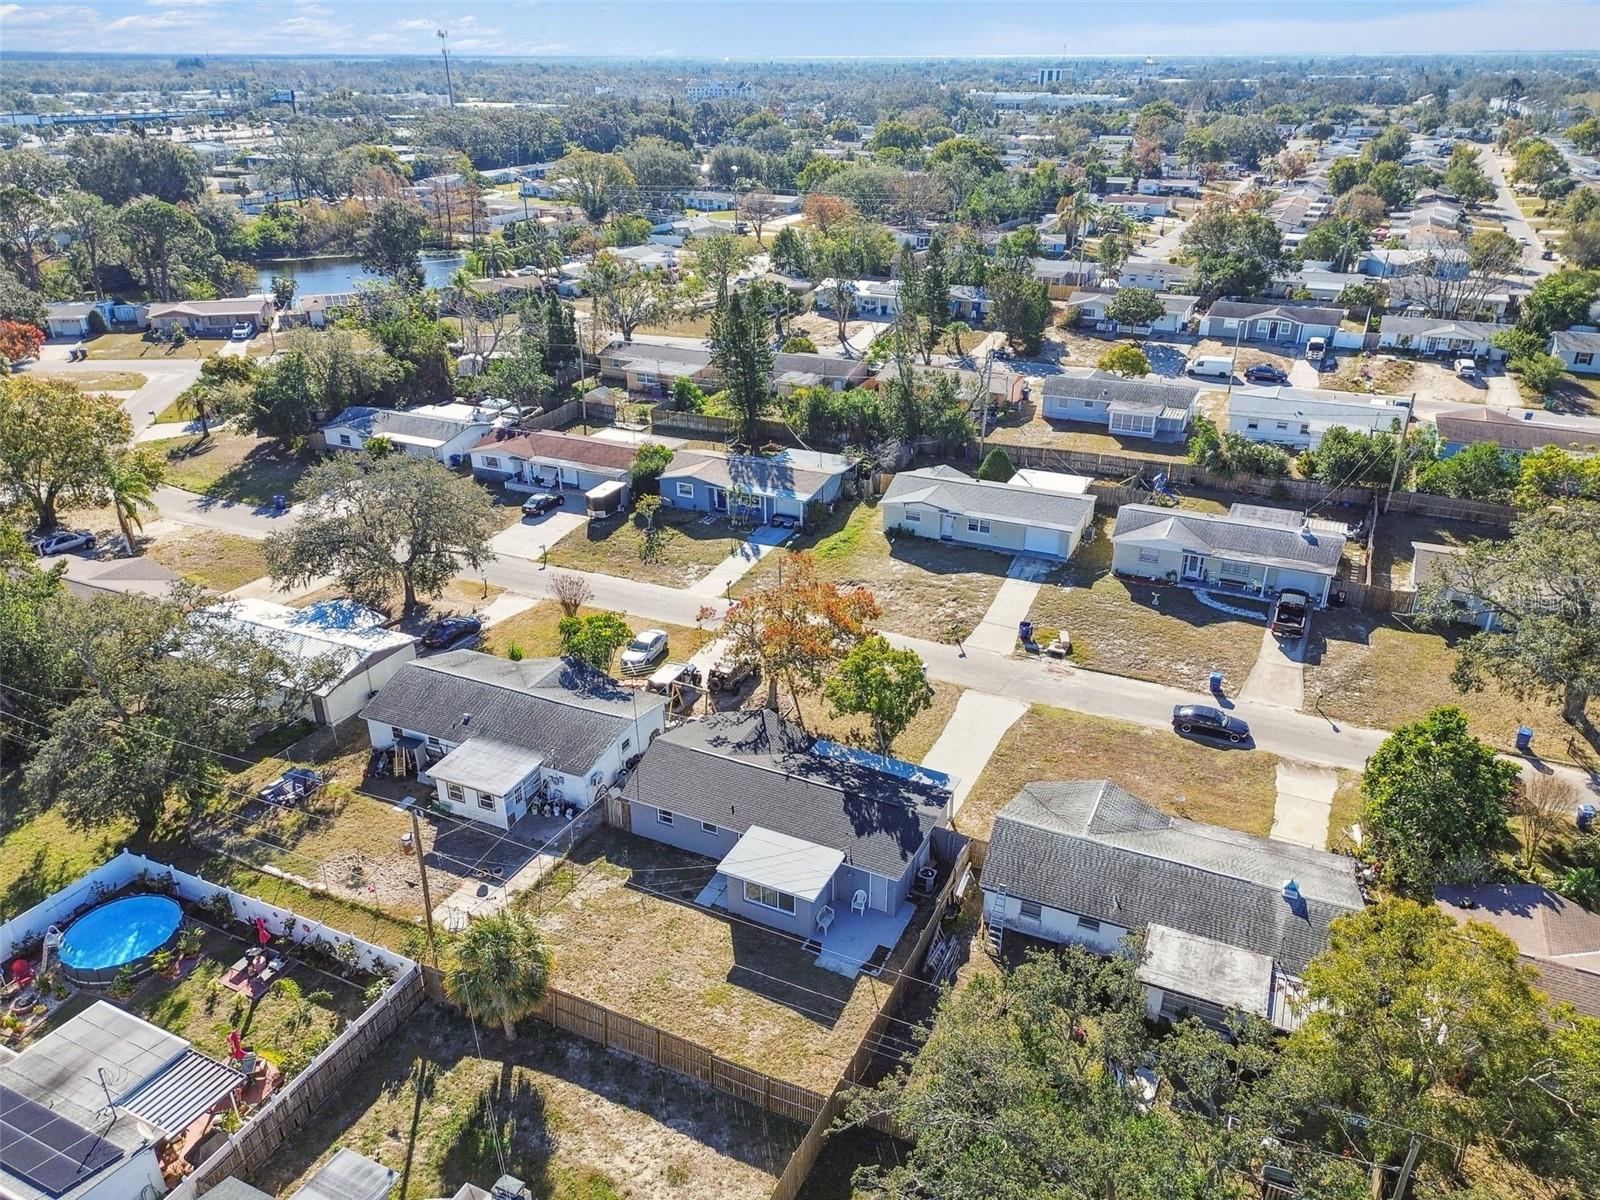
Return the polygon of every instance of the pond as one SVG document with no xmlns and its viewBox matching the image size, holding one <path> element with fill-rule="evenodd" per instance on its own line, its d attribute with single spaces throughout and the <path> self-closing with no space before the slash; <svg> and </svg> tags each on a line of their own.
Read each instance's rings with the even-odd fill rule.
<svg viewBox="0 0 1600 1200">
<path fill-rule="evenodd" d="M 262 292 L 271 292 L 273 275 L 295 278 L 297 296 L 353 291 L 358 281 L 375 282 L 379 277 L 363 270 L 358 258 L 351 256 L 329 256 L 312 258 L 269 260 L 259 264 L 258 287 Z M 463 255 L 424 255 L 421 259 L 427 286 L 436 287 L 446 284 L 465 262 Z"/>
</svg>

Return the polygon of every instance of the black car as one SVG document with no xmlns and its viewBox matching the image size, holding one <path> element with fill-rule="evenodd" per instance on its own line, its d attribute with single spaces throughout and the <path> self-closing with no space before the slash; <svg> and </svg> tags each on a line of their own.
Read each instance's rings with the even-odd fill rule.
<svg viewBox="0 0 1600 1200">
<path fill-rule="evenodd" d="M 554 492 L 534 492 L 522 503 L 522 510 L 525 516 L 538 516 L 564 505 L 565 498 L 562 494 Z"/>
<path fill-rule="evenodd" d="M 1243 743 L 1250 738 L 1250 730 L 1245 722 L 1224 712 L 1216 707 L 1204 705 L 1182 705 L 1174 707 L 1172 718 L 1173 729 L 1183 735 L 1208 737 L 1227 740 L 1231 743 Z"/>
<path fill-rule="evenodd" d="M 1269 363 L 1260 363 L 1250 366 L 1245 370 L 1244 375 L 1246 380 L 1253 383 L 1280 384 L 1286 383 L 1288 379 L 1287 373 L 1277 366 Z"/>
<path fill-rule="evenodd" d="M 481 640 L 483 632 L 482 621 L 475 617 L 447 617 L 434 621 L 424 630 L 421 640 L 423 648 L 431 650 L 469 648 Z"/>
</svg>

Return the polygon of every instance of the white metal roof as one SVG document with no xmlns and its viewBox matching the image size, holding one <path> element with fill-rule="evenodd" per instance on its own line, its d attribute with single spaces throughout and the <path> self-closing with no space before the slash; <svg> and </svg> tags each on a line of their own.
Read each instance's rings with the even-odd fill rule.
<svg viewBox="0 0 1600 1200">
<path fill-rule="evenodd" d="M 752 825 L 718 865 L 721 873 L 737 879 L 768 886 L 808 902 L 814 902 L 831 881 L 844 859 L 844 852 Z"/>
<path fill-rule="evenodd" d="M 1151 922 L 1146 930 L 1145 956 L 1136 974 L 1142 982 L 1172 992 L 1264 1017 L 1271 1015 L 1274 981 L 1274 963 L 1269 956 L 1196 934 Z"/>
<path fill-rule="evenodd" d="M 448 782 L 458 783 L 483 793 L 496 796 L 505 794 L 541 767 L 545 758 L 540 754 L 517 746 L 487 738 L 470 738 L 428 769 L 430 775 Z"/>
</svg>

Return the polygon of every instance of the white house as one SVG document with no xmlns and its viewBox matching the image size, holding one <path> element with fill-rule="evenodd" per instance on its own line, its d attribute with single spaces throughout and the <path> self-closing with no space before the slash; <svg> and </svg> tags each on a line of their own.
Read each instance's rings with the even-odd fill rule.
<svg viewBox="0 0 1600 1200">
<path fill-rule="evenodd" d="M 1046 419 L 1085 422 L 1105 426 L 1113 436 L 1176 440 L 1186 435 L 1200 390 L 1187 382 L 1124 378 L 1114 373 L 1090 368 L 1069 367 L 1043 379 L 1041 413 Z"/>
<path fill-rule="evenodd" d="M 1495 323 L 1424 317 L 1384 316 L 1379 332 L 1378 348 L 1450 357 L 1468 356 L 1497 361 L 1506 357 L 1505 351 L 1493 344 L 1493 337 L 1513 327 Z"/>
<path fill-rule="evenodd" d="M 607 482 L 622 482 L 625 488 L 622 503 L 626 505 L 627 485 L 638 448 L 629 444 L 552 431 L 517 432 L 507 429 L 497 431 L 470 451 L 472 471 L 478 479 L 497 481 L 514 491 L 571 488 L 587 492 Z"/>
<path fill-rule="evenodd" d="M 1071 558 L 1093 523 L 1095 498 L 1066 490 L 1038 486 L 1037 471 L 1031 483 L 996 482 L 976 480 L 949 466 L 940 465 L 896 474 L 881 501 L 884 527 L 922 537 L 1008 553 L 1021 553 L 1062 560 Z"/>
<path fill-rule="evenodd" d="M 799 449 L 786 449 L 774 455 L 745 454 L 719 454 L 713 451 L 679 450 L 658 479 L 663 506 L 722 515 L 736 514 L 755 524 L 765 524 L 777 517 L 804 525 L 807 506 L 814 501 L 829 504 L 839 499 L 854 466 L 843 456 Z"/>
<path fill-rule="evenodd" d="M 1226 515 L 1130 503 L 1119 508 L 1111 537 L 1113 571 L 1121 577 L 1161 581 L 1206 590 L 1242 592 L 1265 597 L 1291 588 L 1305 591 L 1318 606 L 1326 602 L 1345 546 L 1343 534 L 1311 528 L 1302 512 L 1235 503 Z"/>
<path fill-rule="evenodd" d="M 1249 386 L 1233 389 L 1228 404 L 1228 430 L 1252 440 L 1281 446 L 1294 450 L 1315 449 L 1328 429 L 1337 425 L 1367 434 L 1405 428 L 1410 406 L 1407 397 L 1358 394 L 1347 392 L 1279 385 L 1275 386 Z"/>
<path fill-rule="evenodd" d="M 221 336 L 228 334 L 236 325 L 247 324 L 257 331 L 264 330 L 271 324 L 274 313 L 272 297 L 264 294 L 240 298 L 151 303 L 147 312 L 150 326 L 164 333 L 178 326 L 191 334 Z"/>
<path fill-rule="evenodd" d="M 1110 332 L 1124 331 L 1139 335 L 1154 334 L 1173 334 L 1184 330 L 1193 314 L 1197 301 L 1196 297 L 1161 293 L 1156 294 L 1164 312 L 1151 324 L 1120 326 L 1107 316 L 1107 309 L 1117 296 L 1117 290 L 1073 291 L 1067 300 L 1068 305 L 1079 310 L 1081 321 Z"/>
<path fill-rule="evenodd" d="M 361 451 L 369 439 L 383 437 L 408 456 L 432 458 L 448 466 L 455 466 L 498 425 L 507 423 L 504 417 L 488 409 L 464 403 L 451 403 L 398 410 L 359 406 L 345 410 L 321 430 L 326 448 L 332 450 Z"/>
<path fill-rule="evenodd" d="M 1330 923 L 1364 907 L 1353 858 L 1171 816 L 1105 780 L 1030 783 L 997 814 L 981 881 L 989 940 L 997 947 L 1011 931 L 1047 941 L 1080 944 L 1105 956 L 1118 951 L 1129 932 L 1143 931 L 1146 945 L 1136 974 L 1145 986 L 1147 1016 L 1153 1021 L 1193 1015 L 1220 1024 L 1231 1010 L 1252 1013 L 1287 1031 L 1299 1024 L 1291 1001 L 1307 964 L 1328 946 Z"/>
<path fill-rule="evenodd" d="M 1578 374 L 1600 374 L 1600 332 L 1571 330 L 1553 333 L 1548 352 L 1560 358 L 1567 371 Z"/>
<path fill-rule="evenodd" d="M 407 663 L 417 656 L 417 640 L 410 635 L 387 627 L 384 616 L 347 599 L 328 600 L 297 609 L 263 599 L 243 598 L 230 600 L 219 612 L 224 621 L 256 639 L 286 660 L 305 666 L 319 663 L 331 665 L 334 675 L 308 698 L 308 715 L 318 723 L 333 727 L 354 714 Z"/>
<path fill-rule="evenodd" d="M 1153 260 L 1130 260 L 1124 264 L 1117 281 L 1121 287 L 1142 287 L 1159 293 L 1172 291 L 1183 286 L 1193 279 L 1194 269 L 1190 266 Z"/>
<path fill-rule="evenodd" d="M 511 660 L 463 649 L 408 662 L 362 711 L 374 749 L 394 751 L 402 774 L 413 774 L 422 783 L 435 785 L 438 802 L 454 814 L 500 828 L 510 828 L 544 800 L 580 809 L 590 806 L 664 727 L 665 697 L 624 688 L 604 674 L 574 660 L 550 659 Z"/>
<path fill-rule="evenodd" d="M 1171 201 L 1164 196 L 1121 193 L 1113 193 L 1101 198 L 1100 203 L 1103 207 L 1119 211 L 1130 217 L 1151 217 L 1166 216 L 1172 209 Z"/>
<path fill-rule="evenodd" d="M 1342 310 L 1309 304 L 1227 301 L 1217 301 L 1209 309 L 1201 324 L 1200 336 L 1231 341 L 1239 337 L 1246 341 L 1266 341 L 1302 345 L 1313 337 L 1331 338 L 1345 316 Z"/>
<path fill-rule="evenodd" d="M 1450 564 L 1466 555 L 1466 546 L 1413 542 L 1412 587 L 1419 592 L 1438 586 Z M 1462 592 L 1452 586 L 1443 585 L 1440 597 L 1452 606 L 1452 615 L 1463 623 L 1471 624 L 1488 632 L 1500 629 L 1499 617 L 1481 596 Z"/>
<path fill-rule="evenodd" d="M 109 302 L 66 301 L 46 303 L 46 333 L 53 338 L 87 338 L 93 331 L 92 314 L 99 310 L 103 319 L 109 324 Z"/>
</svg>

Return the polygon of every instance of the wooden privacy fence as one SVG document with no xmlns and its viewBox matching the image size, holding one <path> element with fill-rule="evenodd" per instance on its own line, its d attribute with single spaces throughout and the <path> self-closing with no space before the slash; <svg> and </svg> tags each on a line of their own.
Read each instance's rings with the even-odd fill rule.
<svg viewBox="0 0 1600 1200">
<path fill-rule="evenodd" d="M 664 410 L 659 405 L 650 409 L 649 417 L 652 433 L 698 440 L 730 442 L 738 437 L 738 423 L 728 418 L 705 414 Z M 758 441 L 779 443 L 790 446 L 800 446 L 800 440 L 785 422 L 766 418 L 757 420 L 755 430 Z"/>
<path fill-rule="evenodd" d="M 386 1045 L 400 1024 L 420 1006 L 426 994 L 422 968 L 413 962 L 373 1006 L 359 1016 L 235 1134 L 169 1194 L 176 1200 L 192 1200 L 229 1176 L 250 1172 L 267 1160 L 288 1136 L 299 1130 L 324 1102 L 336 1093 L 358 1066 Z"/>
<path fill-rule="evenodd" d="M 521 419 L 518 423 L 519 428 L 526 430 L 536 430 L 559 429 L 580 420 L 595 424 L 607 424 L 615 422 L 617 411 L 614 405 L 596 401 L 570 400 L 546 412 Z"/>
</svg>

